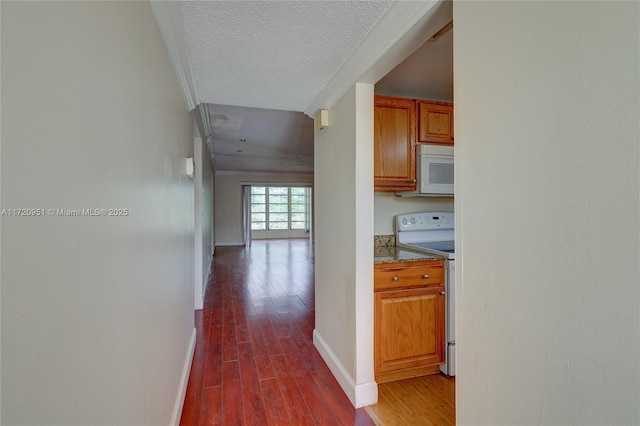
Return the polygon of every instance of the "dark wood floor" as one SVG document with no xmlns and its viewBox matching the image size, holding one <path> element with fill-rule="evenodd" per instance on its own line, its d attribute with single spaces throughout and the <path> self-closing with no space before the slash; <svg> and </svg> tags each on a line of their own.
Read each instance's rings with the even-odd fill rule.
<svg viewBox="0 0 640 426">
<path fill-rule="evenodd" d="M 216 247 L 212 270 L 212 277 L 207 287 L 204 310 L 196 311 L 197 342 L 181 421 L 181 425 L 375 425 L 364 409 L 355 410 L 312 344 L 312 333 L 314 326 L 314 269 L 312 248 L 306 240 L 278 240 L 274 241 L 254 241 L 251 247 Z"/>
</svg>

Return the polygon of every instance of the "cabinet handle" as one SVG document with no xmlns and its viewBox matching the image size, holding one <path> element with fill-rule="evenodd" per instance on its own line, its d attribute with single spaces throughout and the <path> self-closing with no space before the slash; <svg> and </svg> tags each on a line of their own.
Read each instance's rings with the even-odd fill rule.
<svg viewBox="0 0 640 426">
<path fill-rule="evenodd" d="M 395 276 L 391 279 L 394 281 L 398 281 L 398 277 L 396 276 Z"/>
<path fill-rule="evenodd" d="M 446 294 L 445 291 L 441 291 L 440 293 L 441 295 L 445 295 Z"/>
<path fill-rule="evenodd" d="M 429 277 L 429 275 L 427 274 L 425 274 L 421 277 L 424 279 L 428 279 Z"/>
</svg>

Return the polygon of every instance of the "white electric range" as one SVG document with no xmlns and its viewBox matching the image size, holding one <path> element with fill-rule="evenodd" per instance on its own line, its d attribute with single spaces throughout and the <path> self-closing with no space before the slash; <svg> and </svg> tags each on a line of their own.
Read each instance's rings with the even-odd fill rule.
<svg viewBox="0 0 640 426">
<path fill-rule="evenodd" d="M 426 253 L 441 255 L 446 257 L 445 278 L 445 336 L 447 344 L 445 352 L 445 362 L 440 365 L 440 371 L 449 376 L 455 376 L 455 243 L 454 214 L 447 212 L 424 212 L 420 213 L 405 214 L 396 216 L 396 243 L 398 247 L 405 248 Z"/>
</svg>

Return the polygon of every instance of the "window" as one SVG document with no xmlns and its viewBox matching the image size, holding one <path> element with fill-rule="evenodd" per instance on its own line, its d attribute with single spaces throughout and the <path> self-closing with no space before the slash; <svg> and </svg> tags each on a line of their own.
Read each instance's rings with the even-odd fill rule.
<svg viewBox="0 0 640 426">
<path fill-rule="evenodd" d="M 304 231 L 308 228 L 307 224 L 308 220 L 308 188 L 302 187 L 262 187 L 252 186 L 251 191 L 251 227 L 252 231 L 299 230 Z"/>
</svg>

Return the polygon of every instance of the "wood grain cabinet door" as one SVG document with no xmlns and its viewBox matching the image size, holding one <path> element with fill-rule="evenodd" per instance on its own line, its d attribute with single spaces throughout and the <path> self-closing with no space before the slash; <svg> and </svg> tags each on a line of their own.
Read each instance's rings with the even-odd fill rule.
<svg viewBox="0 0 640 426">
<path fill-rule="evenodd" d="M 376 96 L 374 107 L 374 186 L 375 190 L 398 191 L 408 191 L 415 190 L 416 186 L 415 180 L 416 176 L 415 156 L 416 132 L 416 114 L 415 101 L 410 99 Z"/>
<path fill-rule="evenodd" d="M 375 352 L 374 350 L 376 381 L 379 374 L 406 369 L 414 369 L 427 366 L 433 366 L 442 363 L 444 359 L 444 309 L 445 297 L 440 293 L 440 289 L 410 289 L 412 290 L 384 291 L 375 293 Z"/>
<path fill-rule="evenodd" d="M 453 145 L 454 144 L 453 123 L 453 104 L 449 103 L 428 101 L 417 101 L 418 109 L 418 142 Z"/>
</svg>

